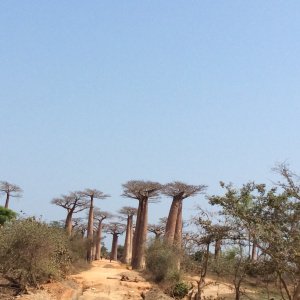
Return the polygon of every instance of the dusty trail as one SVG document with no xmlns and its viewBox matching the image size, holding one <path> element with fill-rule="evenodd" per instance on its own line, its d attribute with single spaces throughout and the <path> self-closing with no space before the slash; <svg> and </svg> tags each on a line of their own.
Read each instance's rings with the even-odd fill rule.
<svg viewBox="0 0 300 300">
<path fill-rule="evenodd" d="M 125 265 L 118 262 L 106 260 L 94 261 L 89 269 L 70 276 L 65 282 L 54 282 L 43 285 L 43 290 L 30 295 L 19 296 L 19 300 L 142 300 L 141 293 L 146 293 L 153 285 L 148 282 L 137 272 L 132 270 L 128 270 Z M 203 294 L 207 297 L 212 297 L 221 296 L 225 299 L 234 299 L 233 286 L 224 282 L 217 282 L 216 278 L 207 278 L 208 285 Z M 158 300 L 171 299 L 155 288 L 151 293 L 147 295 L 147 299 Z M 246 289 L 253 299 L 268 299 L 260 294 L 258 290 L 252 288 Z M 188 282 L 194 282 L 195 278 L 188 278 Z M 126 278 L 125 282 L 121 280 L 123 274 Z M 80 288 L 82 286 L 83 294 Z"/>
<path fill-rule="evenodd" d="M 110 262 L 109 260 L 101 260 L 92 262 L 92 268 L 90 269 L 71 276 L 73 279 L 82 284 L 84 290 L 83 295 L 79 297 L 79 300 L 125 300 L 129 299 L 134 300 L 141 300 L 141 292 L 148 290 L 151 286 L 151 284 L 147 282 L 135 271 L 126 269 L 126 266 L 114 261 Z M 129 281 L 120 281 L 122 275 L 125 275 Z"/>
<path fill-rule="evenodd" d="M 107 260 L 93 261 L 92 266 L 88 270 L 69 276 L 69 278 L 62 282 L 53 282 L 42 285 L 41 290 L 33 291 L 28 295 L 24 295 L 17 298 L 20 300 L 130 300 L 142 300 L 141 293 L 148 291 L 152 285 L 143 278 L 136 272 L 132 270 L 127 270 L 126 265 L 120 264 L 122 263 Z M 127 281 L 121 281 L 122 275 L 126 276 Z"/>
</svg>

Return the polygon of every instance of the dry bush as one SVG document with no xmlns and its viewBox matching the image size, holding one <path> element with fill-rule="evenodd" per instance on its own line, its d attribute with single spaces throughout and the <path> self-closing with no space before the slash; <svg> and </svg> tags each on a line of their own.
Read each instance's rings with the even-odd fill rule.
<svg viewBox="0 0 300 300">
<path fill-rule="evenodd" d="M 172 246 L 170 246 L 162 241 L 158 240 L 154 240 L 149 246 L 146 252 L 146 268 L 155 282 L 169 281 L 176 282 L 180 281 L 180 272 L 178 269 L 178 251 Z"/>
<path fill-rule="evenodd" d="M 150 274 L 152 279 L 156 282 L 160 283 L 161 287 L 167 294 L 171 296 L 175 299 L 182 299 L 188 292 L 188 285 L 182 281 L 182 275 L 179 269 L 179 266 L 181 255 L 180 251 L 175 247 L 171 246 L 164 242 L 156 239 L 149 246 L 146 253 L 146 269 Z"/>
<path fill-rule="evenodd" d="M 33 218 L 28 218 L 15 221 L 6 225 L 0 229 L 0 271 L 6 279 L 7 279 L 23 288 L 29 285 L 36 286 L 46 281 L 50 278 L 56 278 L 64 276 L 68 272 L 71 262 L 72 256 L 70 248 L 70 243 L 66 235 L 63 230 L 49 226 L 45 223 L 38 221 Z"/>
</svg>

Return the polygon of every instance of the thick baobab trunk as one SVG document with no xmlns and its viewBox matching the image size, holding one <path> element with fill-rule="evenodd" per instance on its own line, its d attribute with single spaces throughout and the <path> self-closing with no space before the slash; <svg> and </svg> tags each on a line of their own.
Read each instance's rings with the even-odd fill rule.
<svg viewBox="0 0 300 300">
<path fill-rule="evenodd" d="M 139 225 L 141 218 L 140 216 L 141 212 L 141 206 L 140 202 L 141 202 L 139 199 L 139 204 L 137 214 L 135 230 L 133 234 L 133 238 L 132 251 L 132 260 L 134 256 L 135 257 L 137 241 L 137 234 L 139 226 Z"/>
<path fill-rule="evenodd" d="M 174 239 L 174 245 L 178 250 L 179 251 L 177 257 L 177 267 L 179 271 L 180 269 L 181 261 L 181 257 L 180 253 L 182 246 L 182 229 L 183 225 L 182 214 L 182 201 L 181 199 L 178 208 L 178 213 L 176 223 Z"/>
<path fill-rule="evenodd" d="M 90 204 L 88 221 L 87 236 L 88 242 L 87 257 L 87 261 L 92 261 L 93 240 L 93 213 L 94 209 L 93 204 L 93 196 L 91 196 L 91 200 Z"/>
<path fill-rule="evenodd" d="M 133 239 L 133 216 L 134 215 L 130 216 L 129 222 L 128 226 L 129 224 L 129 231 L 128 235 L 129 233 L 128 242 L 128 263 L 131 263 L 132 255 Z"/>
<path fill-rule="evenodd" d="M 215 244 L 215 249 L 214 258 L 217 259 L 219 258 L 221 254 L 221 250 L 222 240 L 220 239 L 216 239 Z"/>
<path fill-rule="evenodd" d="M 73 211 L 72 210 L 68 211 L 68 212 L 65 223 L 65 228 L 68 235 L 69 236 L 71 236 L 72 232 L 72 219 Z"/>
<path fill-rule="evenodd" d="M 167 221 L 165 233 L 165 239 L 169 244 L 173 244 L 175 235 L 178 213 L 180 205 L 180 200 L 182 200 L 178 197 L 173 197 L 173 200 L 170 209 Z"/>
<path fill-rule="evenodd" d="M 8 194 L 10 193 L 7 193 L 6 198 L 5 204 L 5 208 L 8 208 L 10 195 Z"/>
<path fill-rule="evenodd" d="M 136 224 L 135 229 L 133 236 L 132 256 L 131 266 L 132 265 L 133 267 L 133 262 L 136 261 L 137 249 L 137 248 L 139 244 L 139 237 L 138 235 L 140 227 L 141 219 L 141 209 L 142 205 L 141 204 L 141 200 L 139 200 L 139 204 L 137 214 Z"/>
<path fill-rule="evenodd" d="M 251 260 L 253 261 L 257 261 L 257 242 L 254 238 L 252 248 Z"/>
<path fill-rule="evenodd" d="M 182 245 L 182 229 L 183 225 L 182 214 L 182 200 L 180 200 L 179 203 L 178 208 L 178 212 L 177 217 L 175 230 L 174 237 L 174 246 L 175 244 L 178 249 L 181 249 Z"/>
<path fill-rule="evenodd" d="M 95 259 L 95 260 L 99 260 L 101 256 L 101 246 L 102 230 L 102 221 L 103 220 L 99 221 L 97 231 L 96 242 Z"/>
<path fill-rule="evenodd" d="M 146 240 L 147 235 L 148 203 L 148 198 L 143 199 L 139 201 L 138 215 L 135 233 L 134 238 L 134 245 L 132 259 L 132 268 L 135 269 L 142 269 L 144 266 L 145 260 L 144 256 Z"/>
<path fill-rule="evenodd" d="M 127 221 L 126 234 L 124 246 L 124 254 L 122 259 L 124 263 L 129 264 L 131 259 L 132 253 L 131 254 L 132 248 L 132 229 L 133 215 L 129 215 L 131 216 L 128 216 Z"/>
<path fill-rule="evenodd" d="M 118 240 L 118 235 L 119 234 L 115 233 L 113 235 L 112 245 L 110 257 L 111 260 L 117 261 L 117 256 Z"/>
</svg>

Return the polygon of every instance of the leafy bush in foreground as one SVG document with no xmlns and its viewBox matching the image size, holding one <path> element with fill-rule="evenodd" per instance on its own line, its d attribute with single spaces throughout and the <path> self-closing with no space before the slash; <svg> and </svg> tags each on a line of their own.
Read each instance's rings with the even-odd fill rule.
<svg viewBox="0 0 300 300">
<path fill-rule="evenodd" d="M 49 226 L 45 223 L 38 221 L 33 218 L 28 218 L 15 221 L 4 225 L 0 230 L 0 271 L 4 277 L 17 284 L 22 288 L 31 285 L 36 286 L 40 283 L 47 281 L 50 278 L 60 277 L 65 275 L 71 263 L 71 258 L 70 245 L 67 237 L 63 230 Z"/>
<path fill-rule="evenodd" d="M 16 218 L 17 215 L 16 212 L 12 211 L 11 209 L 5 208 L 2 206 L 0 206 L 0 226 L 2 225 L 6 222 Z"/>
<path fill-rule="evenodd" d="M 172 287 L 172 291 L 171 292 L 172 296 L 176 299 L 181 299 L 185 297 L 188 293 L 189 291 L 189 287 L 187 283 L 183 282 L 178 282 Z"/>
</svg>

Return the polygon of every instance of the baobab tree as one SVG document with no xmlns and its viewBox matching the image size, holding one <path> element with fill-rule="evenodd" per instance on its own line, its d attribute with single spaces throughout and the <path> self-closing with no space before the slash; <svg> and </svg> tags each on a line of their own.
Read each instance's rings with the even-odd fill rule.
<svg viewBox="0 0 300 300">
<path fill-rule="evenodd" d="M 11 197 L 16 197 L 18 198 L 22 196 L 22 194 L 23 190 L 17 185 L 9 183 L 5 181 L 0 181 L 0 193 L 2 193 L 6 194 L 5 206 L 3 207 L 8 208 L 9 204 L 9 201 Z"/>
<path fill-rule="evenodd" d="M 101 256 L 101 246 L 102 232 L 102 228 L 103 222 L 105 219 L 112 218 L 112 214 L 108 212 L 102 211 L 100 209 L 96 208 L 94 210 L 94 220 L 98 222 L 99 223 L 95 226 L 96 228 L 96 236 L 95 243 L 96 241 L 95 254 L 95 260 L 99 260 Z"/>
<path fill-rule="evenodd" d="M 212 226 L 212 230 L 214 233 L 215 245 L 214 258 L 217 259 L 220 257 L 221 253 L 221 249 L 223 240 L 227 238 L 229 234 L 231 229 L 230 226 L 226 225 L 214 224 L 210 226 Z"/>
<path fill-rule="evenodd" d="M 132 265 L 133 269 L 140 269 L 144 267 L 144 263 L 145 259 L 144 257 L 145 247 L 147 235 L 148 213 L 148 205 L 149 199 L 154 199 L 158 197 L 162 186 L 161 184 L 157 182 L 132 180 L 127 182 L 128 183 L 123 184 L 123 192 L 122 196 L 138 200 L 139 202 L 137 214 L 136 227 L 133 240 Z"/>
<path fill-rule="evenodd" d="M 165 234 L 165 230 L 167 218 L 160 218 L 160 220 L 158 224 L 148 224 L 148 231 L 154 234 L 155 235 L 155 239 L 159 239 Z"/>
<path fill-rule="evenodd" d="M 112 260 L 117 261 L 117 255 L 118 243 L 118 239 L 119 235 L 124 233 L 125 229 L 126 226 L 124 224 L 116 222 L 112 222 L 112 223 L 106 225 L 104 229 L 106 233 L 111 234 L 112 234 L 113 238 L 112 240 L 112 244 L 110 258 Z"/>
<path fill-rule="evenodd" d="M 184 199 L 195 196 L 202 192 L 206 189 L 206 185 L 189 185 L 178 181 L 176 181 L 165 185 L 162 192 L 165 195 L 173 198 L 168 217 L 166 226 L 165 239 L 171 245 L 175 244 L 179 247 L 181 247 L 182 239 L 182 204 Z"/>
<path fill-rule="evenodd" d="M 126 226 L 126 233 L 124 247 L 124 252 L 122 260 L 124 263 L 129 264 L 131 261 L 132 257 L 133 229 L 133 218 L 135 214 L 136 216 L 137 210 L 137 209 L 132 207 L 126 206 L 124 208 L 123 206 L 119 212 L 120 214 L 126 216 L 127 225 Z"/>
<path fill-rule="evenodd" d="M 71 230 L 77 230 L 75 231 L 81 234 L 79 235 L 81 235 L 83 239 L 84 237 L 84 236 L 87 230 L 87 224 L 85 219 L 81 218 L 73 218 L 72 221 L 72 227 L 73 229 Z"/>
<path fill-rule="evenodd" d="M 199 215 L 193 219 L 193 224 L 197 226 L 199 235 L 202 237 L 205 236 L 206 241 L 209 237 L 210 242 L 214 243 L 214 258 L 217 259 L 220 257 L 221 253 L 222 241 L 230 237 L 234 240 L 240 239 L 240 233 L 237 237 L 235 234 L 231 234 L 231 231 L 233 228 L 232 224 L 231 227 L 228 222 L 223 220 L 221 225 L 221 220 L 218 220 L 218 223 L 214 224 L 212 220 L 213 214 L 202 210 L 199 206 Z"/>
<path fill-rule="evenodd" d="M 54 198 L 51 202 L 51 203 L 56 205 L 62 207 L 67 210 L 67 216 L 65 222 L 65 228 L 69 236 L 71 235 L 72 231 L 73 224 L 72 221 L 73 214 L 77 213 L 84 210 L 88 208 L 88 201 L 82 197 L 80 193 L 76 192 L 72 192 L 68 195 L 63 195 L 59 198 Z"/>
<path fill-rule="evenodd" d="M 111 196 L 103 193 L 103 192 L 96 189 L 85 189 L 84 191 L 80 192 L 81 196 L 85 198 L 85 199 L 89 201 L 89 208 L 88 221 L 87 236 L 88 242 L 87 257 L 87 261 L 92 261 L 93 240 L 94 220 L 94 199 L 104 199 Z"/>
</svg>

